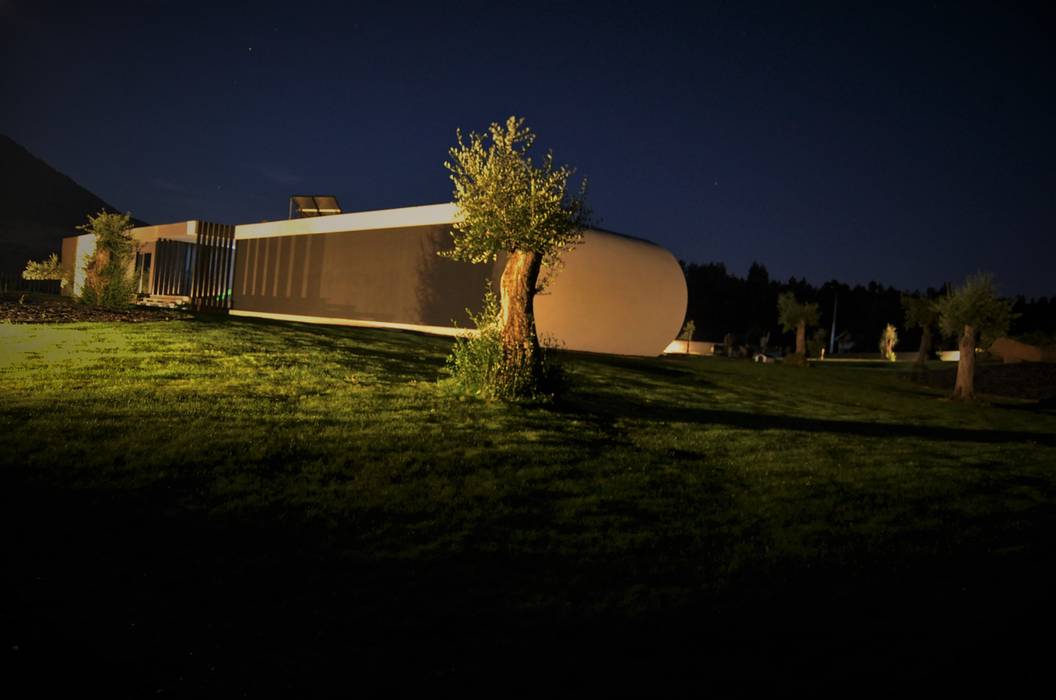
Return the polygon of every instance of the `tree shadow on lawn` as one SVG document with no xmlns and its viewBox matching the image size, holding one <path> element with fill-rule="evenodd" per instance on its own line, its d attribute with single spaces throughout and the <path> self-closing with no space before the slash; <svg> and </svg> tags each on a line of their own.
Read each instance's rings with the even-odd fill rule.
<svg viewBox="0 0 1056 700">
<path fill-rule="evenodd" d="M 442 371 L 449 348 L 448 340 L 427 334 L 397 329 L 381 329 L 307 324 L 275 321 L 264 319 L 240 318 L 236 321 L 226 321 L 248 327 L 253 331 L 266 331 L 270 328 L 279 327 L 287 336 L 279 338 L 278 342 L 322 351 L 339 363 L 351 367 L 357 366 L 357 359 L 373 359 L 379 361 L 389 371 L 401 376 L 415 376 L 432 379 Z M 209 318 L 201 323 L 216 323 L 215 319 Z M 269 339 L 275 335 L 269 332 Z"/>
<path fill-rule="evenodd" d="M 1031 443 L 1047 447 L 1056 446 L 1056 434 L 1001 430 L 989 430 L 894 423 L 880 423 L 734 411 L 673 405 L 661 402 L 640 402 L 612 393 L 583 391 L 563 402 L 556 408 L 567 412 L 595 416 L 606 424 L 622 419 L 666 423 L 693 423 L 703 425 L 718 425 L 749 430 L 778 430 L 849 435 L 872 438 L 912 438 L 948 442 L 971 442 L 991 444 L 1016 443 Z"/>
</svg>

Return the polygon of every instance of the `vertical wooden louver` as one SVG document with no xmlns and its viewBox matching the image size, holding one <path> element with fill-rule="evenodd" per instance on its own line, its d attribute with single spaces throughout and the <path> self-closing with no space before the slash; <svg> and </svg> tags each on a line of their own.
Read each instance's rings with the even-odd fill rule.
<svg viewBox="0 0 1056 700">
<path fill-rule="evenodd" d="M 164 239 L 159 239 L 156 244 L 154 254 L 151 294 L 158 296 L 190 296 L 192 276 L 195 257 L 195 245 L 187 242 Z"/>
<path fill-rule="evenodd" d="M 234 257 L 234 226 L 213 223 L 204 221 L 199 223 L 190 293 L 192 310 L 199 311 L 225 312 L 231 308 L 231 286 L 233 277 Z"/>
</svg>

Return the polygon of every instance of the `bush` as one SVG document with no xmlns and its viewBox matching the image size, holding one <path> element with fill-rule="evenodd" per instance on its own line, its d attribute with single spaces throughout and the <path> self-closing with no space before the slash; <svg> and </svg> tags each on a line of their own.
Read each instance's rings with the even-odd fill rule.
<svg viewBox="0 0 1056 700">
<path fill-rule="evenodd" d="M 80 297 L 82 302 L 105 307 L 124 307 L 135 299 L 135 280 L 132 269 L 132 265 L 137 245 L 130 232 L 130 215 L 111 214 L 104 211 L 94 216 L 89 216 L 89 223 L 76 228 L 95 235 L 95 253 L 89 256 L 85 265 L 85 281 Z"/>
<path fill-rule="evenodd" d="M 57 254 L 52 253 L 48 259 L 44 261 L 28 261 L 25 268 L 22 273 L 22 278 L 26 280 L 56 280 L 60 281 L 60 288 L 65 288 L 70 282 L 70 275 L 63 270 L 62 266 Z"/>
<path fill-rule="evenodd" d="M 894 362 L 897 358 L 894 348 L 898 341 L 898 336 L 896 327 L 889 323 L 886 326 L 880 338 L 879 345 L 880 352 L 883 358 L 889 361 Z"/>
<path fill-rule="evenodd" d="M 445 371 L 452 376 L 453 383 L 460 392 L 483 398 L 508 400 L 515 398 L 527 398 L 531 400 L 552 400 L 565 387 L 565 376 L 561 369 L 553 360 L 547 347 L 541 346 L 537 357 L 539 381 L 535 390 L 525 397 L 523 389 L 524 382 L 507 368 L 503 368 L 503 351 L 501 339 L 501 309 L 498 297 L 490 287 L 485 291 L 483 307 L 476 315 L 467 309 L 467 313 L 477 332 L 456 338 L 451 355 L 447 358 Z M 533 368 L 527 367 L 520 370 L 527 374 L 533 374 Z"/>
</svg>

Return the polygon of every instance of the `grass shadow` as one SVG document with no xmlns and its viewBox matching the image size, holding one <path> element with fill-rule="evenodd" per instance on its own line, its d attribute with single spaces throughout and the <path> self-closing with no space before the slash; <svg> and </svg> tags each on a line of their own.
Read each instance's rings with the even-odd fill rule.
<svg viewBox="0 0 1056 700">
<path fill-rule="evenodd" d="M 880 423 L 746 412 L 707 408 L 680 406 L 655 402 L 645 403 L 628 399 L 624 396 L 601 392 L 591 392 L 582 394 L 560 406 L 565 410 L 585 412 L 602 419 L 607 425 L 619 418 L 665 423 L 677 422 L 704 425 L 718 425 L 749 430 L 776 430 L 824 433 L 874 438 L 917 438 L 931 441 L 954 442 L 971 442 L 989 444 L 1020 443 L 1032 443 L 1047 447 L 1056 446 L 1056 434 L 1006 430 L 990 430 L 895 423 Z"/>
</svg>

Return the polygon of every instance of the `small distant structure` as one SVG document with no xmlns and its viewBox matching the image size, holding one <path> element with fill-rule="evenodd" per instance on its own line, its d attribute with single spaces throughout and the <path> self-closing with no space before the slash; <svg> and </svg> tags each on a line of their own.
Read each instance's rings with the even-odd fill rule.
<svg viewBox="0 0 1056 700">
<path fill-rule="evenodd" d="M 677 339 L 670 342 L 663 352 L 665 354 L 685 354 L 690 355 L 715 356 L 717 346 L 721 346 L 721 343 L 706 341 L 694 341 Z"/>
<path fill-rule="evenodd" d="M 336 197 L 332 195 L 291 195 L 290 199 L 288 219 L 297 219 L 341 214 L 342 210 Z"/>
</svg>

